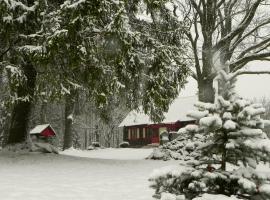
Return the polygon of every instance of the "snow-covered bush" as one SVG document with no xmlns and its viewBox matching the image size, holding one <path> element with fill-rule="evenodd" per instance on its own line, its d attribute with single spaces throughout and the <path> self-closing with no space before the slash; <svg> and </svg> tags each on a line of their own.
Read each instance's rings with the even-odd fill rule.
<svg viewBox="0 0 270 200">
<path fill-rule="evenodd" d="M 38 143 L 33 143 L 31 147 L 31 151 L 34 152 L 50 153 L 53 153 L 58 154 L 59 152 L 58 148 L 48 143 L 42 143 L 36 142 Z"/>
<path fill-rule="evenodd" d="M 92 142 L 91 146 L 92 145 L 94 147 L 101 147 L 99 142 Z"/>
<path fill-rule="evenodd" d="M 164 146 L 159 146 L 161 147 L 155 148 L 154 147 L 153 152 L 145 159 L 161 160 L 162 160 L 166 161 L 171 159 L 171 154 L 169 153 L 173 152 L 169 149 L 166 149 L 162 147 Z M 180 154 L 179 155 L 180 157 Z"/>
<path fill-rule="evenodd" d="M 29 143 L 25 142 L 23 143 L 19 143 L 15 144 L 7 145 L 1 150 L 7 152 L 12 152 L 25 153 L 30 151 L 30 147 Z"/>
<path fill-rule="evenodd" d="M 199 134 L 207 141 L 205 142 L 186 144 L 183 147 L 179 146 L 177 152 L 181 148 L 194 150 L 191 156 L 195 159 L 190 159 L 187 168 L 182 168 L 157 172 L 150 177 L 151 187 L 155 189 L 155 194 L 161 194 L 165 192 L 177 195 L 185 194 L 186 199 L 192 199 L 206 193 L 227 195 L 228 196 L 235 195 L 245 199 L 257 199 L 261 198 L 270 199 L 270 176 L 258 171 L 256 167 L 259 162 L 270 162 L 270 140 L 263 131 L 264 124 L 265 120 L 261 119 L 260 115 L 264 113 L 264 108 L 259 104 L 254 104 L 247 100 L 241 98 L 234 93 L 234 84 L 236 80 L 236 74 L 227 73 L 222 69 L 214 81 L 215 95 L 215 103 L 206 103 L 200 102 L 194 105 L 199 109 L 189 113 L 189 116 L 197 120 L 198 124 L 193 126 L 189 126 L 179 130 L 192 138 Z"/>
<path fill-rule="evenodd" d="M 87 150 L 93 150 L 97 149 L 93 146 L 91 145 L 87 147 Z"/>
<path fill-rule="evenodd" d="M 125 141 L 123 143 L 122 141 L 119 145 L 120 148 L 126 148 L 130 146 L 129 142 Z"/>
<path fill-rule="evenodd" d="M 59 152 L 58 148 L 48 143 L 34 142 L 35 143 L 29 142 L 22 142 L 24 143 L 19 143 L 8 145 L 5 146 L 2 150 L 6 152 L 26 153 L 31 152 L 49 153 L 53 153 L 58 154 Z"/>
<path fill-rule="evenodd" d="M 183 160 L 187 161 L 193 159 L 194 159 L 196 151 L 195 151 L 198 146 L 204 142 L 205 142 L 205 136 L 204 138 L 201 134 L 197 134 L 199 133 L 194 131 L 198 129 L 198 126 L 194 124 L 195 125 L 188 125 L 184 128 L 180 129 L 178 132 L 178 137 L 170 142 L 166 143 L 167 144 L 162 145 L 155 149 L 153 151 L 148 157 L 148 159 L 161 160 L 168 160 L 172 159 L 179 160 Z"/>
<path fill-rule="evenodd" d="M 87 150 L 95 150 L 104 148 L 106 147 L 101 146 L 99 142 L 93 141 L 95 142 L 92 142 L 90 146 L 87 147 Z"/>
</svg>

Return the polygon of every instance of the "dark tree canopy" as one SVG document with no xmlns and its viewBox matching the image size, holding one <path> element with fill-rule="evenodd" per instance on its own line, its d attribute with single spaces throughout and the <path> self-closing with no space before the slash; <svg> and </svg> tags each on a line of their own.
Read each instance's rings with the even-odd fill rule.
<svg viewBox="0 0 270 200">
<path fill-rule="evenodd" d="M 183 27 L 178 24 L 175 30 L 168 21 L 173 21 L 166 12 L 159 12 L 164 21 L 153 24 L 149 24 L 142 20 L 135 19 L 133 13 L 138 6 L 136 2 L 106 0 L 98 1 L 88 0 L 82 1 L 76 0 L 60 2 L 48 1 L 23 1 L 15 0 L 1 2 L 0 7 L 1 12 L 0 29 L 0 34 L 3 39 L 0 46 L 1 68 L 9 74 L 10 93 L 14 100 L 10 108 L 19 118 L 23 118 L 29 114 L 31 106 L 37 98 L 49 100 L 59 100 L 65 97 L 67 103 L 71 103 L 70 108 L 65 112 L 72 113 L 74 109 L 74 97 L 83 91 L 95 102 L 98 107 L 108 104 L 108 97 L 113 95 L 122 97 L 130 109 L 137 108 L 142 105 L 145 112 L 155 120 L 161 120 L 170 103 L 177 97 L 189 73 L 189 69 L 182 54 L 186 47 L 182 39 Z M 22 126 L 24 131 L 22 135 L 26 136 L 27 128 L 27 118 Z M 22 100 L 29 106 L 22 112 L 18 111 L 22 108 Z M 16 126 L 20 120 L 11 116 L 15 120 L 10 127 Z M 30 68 L 32 73 L 28 78 L 25 69 Z M 35 81 L 29 85 L 30 77 Z M 162 35 L 155 31 L 161 29 Z M 26 92 L 19 92 L 22 88 Z M 14 76 L 16 81 L 12 81 Z"/>
</svg>

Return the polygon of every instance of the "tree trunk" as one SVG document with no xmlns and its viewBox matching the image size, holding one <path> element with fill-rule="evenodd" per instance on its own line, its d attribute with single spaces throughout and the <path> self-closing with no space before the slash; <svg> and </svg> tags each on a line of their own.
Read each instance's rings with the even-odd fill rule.
<svg viewBox="0 0 270 200">
<path fill-rule="evenodd" d="M 213 103 L 214 101 L 214 94 L 213 83 L 213 79 L 205 79 L 198 82 L 199 97 L 199 101 L 205 102 L 209 102 Z"/>
<path fill-rule="evenodd" d="M 47 109 L 47 103 L 43 101 L 41 105 L 40 121 L 42 124 L 46 124 L 47 122 L 47 115 L 46 117 Z"/>
<path fill-rule="evenodd" d="M 27 138 L 28 133 L 28 129 L 29 117 L 30 117 L 33 100 L 32 98 L 35 90 L 36 78 L 37 73 L 34 67 L 30 61 L 26 61 L 22 66 L 22 68 L 23 72 L 27 79 L 24 85 L 22 85 L 18 86 L 17 91 L 16 91 L 19 98 L 21 97 L 22 98 L 26 96 L 30 97 L 29 101 L 17 101 L 14 106 L 11 115 L 10 127 L 8 133 L 8 135 L 7 144 L 11 144 L 25 142 Z"/>
<path fill-rule="evenodd" d="M 71 148 L 73 145 L 73 137 L 72 128 L 73 120 L 73 116 L 75 105 L 75 99 L 73 93 L 70 93 L 72 94 L 66 96 L 65 103 L 65 124 L 64 141 L 63 150 Z"/>
<path fill-rule="evenodd" d="M 87 151 L 88 145 L 88 130 L 86 129 L 84 130 L 85 138 L 85 142 L 84 140 L 85 144 L 85 148 Z"/>
</svg>

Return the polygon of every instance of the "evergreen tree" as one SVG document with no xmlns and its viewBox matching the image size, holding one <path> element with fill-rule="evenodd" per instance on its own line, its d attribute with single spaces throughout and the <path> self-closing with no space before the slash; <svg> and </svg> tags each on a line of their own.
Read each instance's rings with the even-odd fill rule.
<svg viewBox="0 0 270 200">
<path fill-rule="evenodd" d="M 111 95 L 120 96 L 124 100 L 129 108 L 136 108 L 142 103 L 145 112 L 151 115 L 154 120 L 160 120 L 162 117 L 162 112 L 168 110 L 168 106 L 172 100 L 178 95 L 180 89 L 184 83 L 189 71 L 180 54 L 182 51 L 175 51 L 173 46 L 165 45 L 154 38 L 146 34 L 138 28 L 139 31 L 131 26 L 126 9 L 124 1 L 114 1 L 106 0 L 102 1 L 66 1 L 56 12 L 49 16 L 51 20 L 47 37 L 45 43 L 46 48 L 45 57 L 48 61 L 49 65 L 57 65 L 60 69 L 51 70 L 49 76 L 55 75 L 59 76 L 56 80 L 61 79 L 61 85 L 57 84 L 64 91 L 66 100 L 66 144 L 63 148 L 69 148 L 71 145 L 71 126 L 72 122 L 70 117 L 74 110 L 76 92 L 73 86 L 85 90 L 98 107 L 106 106 L 109 102 L 108 100 Z"/>
<path fill-rule="evenodd" d="M 194 155 L 196 159 L 189 161 L 189 167 L 185 170 L 177 173 L 169 172 L 150 178 L 157 193 L 166 192 L 172 193 L 177 195 L 184 194 L 188 200 L 205 193 L 209 193 L 239 196 L 244 199 L 268 199 L 270 196 L 269 186 L 270 188 L 270 177 L 255 169 L 260 162 L 269 163 L 270 148 L 270 140 L 263 131 L 264 120 L 259 117 L 266 111 L 261 105 L 252 103 L 249 101 L 241 98 L 234 92 L 234 85 L 236 81 L 237 73 L 228 73 L 227 67 L 219 70 L 218 76 L 215 78 L 214 85 L 216 92 L 214 103 L 206 103 L 200 102 L 194 105 L 198 108 L 198 111 L 189 112 L 189 116 L 197 120 L 198 124 L 194 125 L 192 129 L 188 127 L 181 129 L 192 138 L 195 132 L 202 134 L 206 141 L 198 146 Z"/>
<path fill-rule="evenodd" d="M 186 49 L 184 45 L 176 50 L 175 45 L 165 45 L 167 37 L 163 37 L 164 43 L 159 39 L 153 37 L 146 32 L 147 26 L 131 26 L 132 21 L 127 10 L 127 5 L 125 1 L 104 0 L 85 0 L 57 1 L 21 1 L 17 0 L 11 1 L 1 1 L 1 20 L 0 35 L 4 38 L 3 49 L 1 45 L 1 64 L 11 73 L 16 72 L 21 75 L 19 84 L 11 84 L 11 92 L 15 100 L 12 109 L 11 126 L 8 135 L 8 143 L 25 142 L 31 107 L 37 98 L 55 100 L 65 99 L 66 138 L 64 148 L 69 148 L 72 144 L 72 134 L 71 129 L 75 103 L 78 95 L 83 90 L 99 108 L 109 103 L 108 97 L 112 95 L 121 96 L 125 101 L 128 107 L 132 109 L 142 104 L 145 112 L 151 115 L 154 120 L 161 120 L 163 111 L 168 110 L 168 106 L 177 95 L 185 83 L 189 70 L 181 54 Z"/>
<path fill-rule="evenodd" d="M 25 141 L 26 139 L 28 127 L 27 127 L 33 102 L 33 98 L 35 91 L 37 71 L 34 65 L 33 59 L 34 53 L 42 50 L 38 44 L 35 38 L 36 37 L 35 33 L 41 30 L 42 24 L 43 13 L 45 6 L 43 1 L 36 1 L 28 0 L 20 1 L 14 0 L 10 1 L 0 1 L 0 35 L 1 39 L 0 50 L 0 62 L 1 68 L 4 68 L 9 80 L 9 91 L 8 93 L 10 97 L 4 105 L 10 105 L 11 112 L 9 129 L 6 135 L 6 143 L 17 143 Z"/>
</svg>

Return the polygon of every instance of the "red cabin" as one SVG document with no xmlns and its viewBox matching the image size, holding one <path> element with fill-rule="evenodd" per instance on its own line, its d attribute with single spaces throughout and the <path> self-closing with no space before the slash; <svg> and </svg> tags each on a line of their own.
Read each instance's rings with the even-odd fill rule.
<svg viewBox="0 0 270 200">
<path fill-rule="evenodd" d="M 195 110 L 194 105 L 197 101 L 197 96 L 192 96 L 190 97 L 185 97 L 177 98 L 170 106 L 168 112 L 164 114 L 165 118 L 161 123 L 155 123 L 150 120 L 149 116 L 145 115 L 142 111 L 139 112 L 135 111 L 131 111 L 122 122 L 119 126 L 124 128 L 123 140 L 129 142 L 131 146 L 140 146 L 150 144 L 160 144 L 160 135 L 164 132 L 177 132 L 181 128 L 187 125 L 195 122 L 195 120 L 190 118 L 186 116 L 187 112 L 191 110 Z"/>
<path fill-rule="evenodd" d="M 45 124 L 41 125 L 38 125 L 30 131 L 30 136 L 32 140 L 33 141 L 37 140 L 41 140 L 45 139 L 45 140 L 54 136 L 56 136 L 56 132 L 54 130 L 51 126 L 50 124 Z"/>
</svg>

